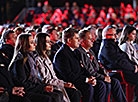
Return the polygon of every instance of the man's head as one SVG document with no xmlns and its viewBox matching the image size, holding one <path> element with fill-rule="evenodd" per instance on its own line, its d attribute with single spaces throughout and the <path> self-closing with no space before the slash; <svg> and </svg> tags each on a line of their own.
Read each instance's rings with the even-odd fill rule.
<svg viewBox="0 0 138 102">
<path fill-rule="evenodd" d="M 9 30 L 5 31 L 5 33 L 3 35 L 3 39 L 6 44 L 12 44 L 10 45 L 15 46 L 16 36 L 13 30 Z"/>
<path fill-rule="evenodd" d="M 79 30 L 79 34 L 81 41 L 81 46 L 85 48 L 87 50 L 89 50 L 93 45 L 93 40 L 94 42 L 92 35 L 89 30 L 81 30 L 80 32 Z"/>
<path fill-rule="evenodd" d="M 59 34 L 58 34 L 56 29 L 52 28 L 53 29 L 48 29 L 47 32 L 50 36 L 50 40 L 54 42 L 57 42 L 59 39 Z"/>
<path fill-rule="evenodd" d="M 36 33 L 36 31 L 34 30 L 29 30 L 28 33 L 32 34 L 33 38 L 35 37 Z"/>
<path fill-rule="evenodd" d="M 80 41 L 79 36 L 76 30 L 70 27 L 68 28 L 66 28 L 63 32 L 62 39 L 63 43 L 67 44 L 69 46 L 74 49 L 79 47 Z"/>
<path fill-rule="evenodd" d="M 117 27 L 114 25 L 107 25 L 103 30 L 102 35 L 102 39 L 116 39 L 116 31 Z"/>
<path fill-rule="evenodd" d="M 21 27 L 16 27 L 14 30 L 14 31 L 17 36 L 23 32 L 23 28 Z"/>
</svg>

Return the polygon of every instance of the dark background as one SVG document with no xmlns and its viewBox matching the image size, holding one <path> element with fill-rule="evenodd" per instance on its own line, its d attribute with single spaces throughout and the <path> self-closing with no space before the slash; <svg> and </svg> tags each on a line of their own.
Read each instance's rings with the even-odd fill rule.
<svg viewBox="0 0 138 102">
<path fill-rule="evenodd" d="M 77 2 L 79 6 L 82 6 L 87 3 L 88 4 L 92 4 L 96 7 L 105 6 L 119 6 L 121 2 L 124 2 L 126 4 L 131 3 L 132 5 L 132 0 L 48 0 L 49 1 L 51 5 L 56 6 L 64 6 L 64 3 L 67 1 L 69 1 L 71 3 L 75 1 Z M 45 0 L 36 0 L 38 1 L 42 1 L 42 2 Z"/>
<path fill-rule="evenodd" d="M 11 22 L 24 7 L 26 7 L 26 3 L 27 1 L 30 2 L 34 1 L 33 5 L 36 6 L 36 5 L 38 1 L 42 2 L 42 4 L 43 4 L 45 0 L 0 0 L 0 24 L 4 23 L 8 23 L 6 22 L 9 21 Z M 132 0 L 46 0 L 49 1 L 50 5 L 53 7 L 63 7 L 65 3 L 65 2 L 69 1 L 70 3 L 70 7 L 74 1 L 76 1 L 81 8 L 84 4 L 90 4 L 88 5 L 92 4 L 95 7 L 100 7 L 104 6 L 108 7 L 110 6 L 115 7 L 119 7 L 121 2 L 123 2 L 126 6 L 128 3 L 132 4 L 133 2 Z M 136 0 L 137 2 L 138 4 L 138 0 Z"/>
</svg>

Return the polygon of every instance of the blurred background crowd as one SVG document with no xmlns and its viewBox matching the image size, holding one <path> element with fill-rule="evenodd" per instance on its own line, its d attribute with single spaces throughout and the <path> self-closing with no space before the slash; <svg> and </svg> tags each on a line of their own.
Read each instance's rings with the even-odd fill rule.
<svg viewBox="0 0 138 102">
<path fill-rule="evenodd" d="M 127 91 L 123 92 L 119 82 L 117 85 L 121 88 L 117 92 L 121 92 L 123 95 L 125 100 L 130 99 L 128 102 L 132 102 L 133 98 L 137 102 L 138 98 L 138 77 L 138 36 L 138 5 L 137 7 L 138 0 L 75 0 L 77 1 L 71 0 L 68 1 L 64 0 L 47 0 L 49 1 L 41 0 L 0 0 L 0 40 L 0 51 L 2 51 L 1 56 L 0 69 L 3 70 L 2 67 L 6 68 L 6 72 L 10 70 L 13 75 L 17 75 L 15 68 L 20 68 L 16 62 L 15 65 L 17 66 L 12 66 L 13 62 L 19 61 L 17 54 L 19 57 L 24 57 L 21 61 L 23 62 L 22 65 L 32 70 L 28 72 L 29 79 L 29 84 L 28 82 L 22 85 L 26 86 L 28 84 L 32 86 L 24 88 L 30 90 L 27 92 L 31 92 L 37 87 L 32 87 L 34 82 L 38 80 L 40 76 L 37 74 L 42 74 L 38 70 L 36 66 L 37 62 L 33 61 L 33 55 L 33 53 L 29 53 L 35 51 L 39 53 L 39 49 L 47 53 L 44 53 L 44 59 L 47 58 L 48 60 L 47 64 L 52 70 L 54 73 L 52 64 L 55 64 L 54 68 L 61 69 L 56 66 L 60 65 L 69 63 L 63 63 L 66 59 L 70 61 L 72 65 L 78 65 L 72 61 L 76 60 L 75 55 L 74 59 L 65 58 L 57 63 L 53 61 L 53 58 L 58 58 L 57 55 L 62 48 L 67 45 L 69 49 L 65 51 L 73 51 L 80 46 L 80 45 L 87 50 L 92 50 L 95 55 L 86 55 L 90 62 L 88 65 L 92 63 L 92 69 L 99 68 L 105 68 L 109 71 L 110 67 L 114 68 L 118 68 L 119 67 L 125 76 L 125 84 L 132 83 L 128 86 L 133 86 Z M 112 80 L 112 84 L 108 72 L 104 71 L 103 70 L 104 74 L 94 70 L 88 73 L 95 77 L 99 80 L 110 83 L 113 85 L 115 85 Z M 79 59 L 78 66 L 71 68 L 78 70 L 73 73 L 75 77 L 83 75 L 81 69 L 78 76 L 75 74 L 78 74 L 80 68 L 84 67 Z M 73 81 L 83 94 L 83 98 L 86 99 L 84 96 L 88 96 L 85 93 L 86 90 L 80 90 L 84 88 L 79 86 L 79 85 L 70 74 L 72 83 Z M 31 102 L 36 102 L 35 98 L 43 100 L 43 98 L 35 96 L 31 94 L 33 98 L 27 97 Z M 65 87 L 74 88 L 73 84 L 60 81 Z M 38 41 L 40 42 L 39 46 L 46 44 L 43 50 L 36 47 L 36 43 Z M 91 77 L 87 77 L 90 79 L 90 83 L 96 85 L 95 78 Z M 3 93 L 5 89 L 1 84 L 3 84 L 3 81 L 1 81 L 0 87 Z M 15 92 L 13 92 L 12 95 L 22 96 Z M 80 102 L 80 94 L 78 97 L 78 101 L 70 101 L 73 102 Z M 99 79 L 98 75 L 99 74 L 103 75 L 103 78 Z M 128 46 L 129 50 L 127 49 L 128 52 L 122 50 L 128 47 L 125 46 Z M 50 80 L 56 74 L 50 75 L 51 76 Z M 128 98 L 127 92 L 131 94 Z M 43 39 L 43 40 L 35 38 L 39 37 Z M 82 102 L 89 102 L 84 100 L 83 100 L 82 98 Z M 62 53 L 61 58 L 63 57 L 64 53 Z M 119 102 L 125 102 L 127 101 L 116 101 Z M 120 100 L 123 98 L 115 98 Z M 100 63 L 96 60 L 100 60 L 101 64 Z M 41 67 L 47 70 L 44 66 Z M 110 92 L 110 89 L 107 95 L 108 96 Z M 41 57 L 36 54 L 38 58 Z M 105 57 L 106 60 L 101 59 Z M 63 68 L 68 69 L 67 66 Z M 11 67 L 15 70 L 9 69 Z M 40 86 L 44 84 L 39 83 Z M 22 101 L 25 102 L 30 102 L 30 101 Z M 71 54 L 77 54 L 76 52 Z M 32 58 L 32 59 L 25 59 L 27 58 Z M 25 75 L 22 75 L 24 79 Z M 84 79 L 87 79 L 86 75 Z M 31 85 L 29 77 L 31 79 Z M 82 82 L 79 79 L 78 82 Z M 37 90 L 41 92 L 39 88 Z M 69 79 L 68 76 L 67 74 L 67 79 Z M 20 84 L 17 82 L 16 85 Z M 124 96 L 124 92 L 126 93 L 125 96 Z M 93 72 L 98 74 L 93 74 Z M 83 82 L 84 84 L 87 80 Z M 23 73 L 20 71 L 21 72 L 19 75 Z M 24 91 L 21 93 L 24 94 Z M 39 64 L 43 64 L 43 62 Z M 32 72 L 36 71 L 36 73 Z M 58 80 L 59 83 L 59 79 L 55 79 Z M 39 84 L 35 84 L 36 86 Z M 35 94 L 38 92 L 34 92 Z M 19 55 L 22 54 L 23 56 Z M 108 97 L 105 98 L 108 99 Z"/>
</svg>

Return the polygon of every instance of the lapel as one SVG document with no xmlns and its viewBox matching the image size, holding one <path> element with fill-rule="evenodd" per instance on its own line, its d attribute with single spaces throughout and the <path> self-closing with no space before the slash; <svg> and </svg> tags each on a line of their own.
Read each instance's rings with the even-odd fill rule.
<svg viewBox="0 0 138 102">
<path fill-rule="evenodd" d="M 94 68 L 93 64 L 91 60 L 88 56 L 86 51 L 80 46 L 79 49 L 81 55 L 81 59 L 84 66 L 87 70 L 90 70 L 91 68 L 94 69 Z"/>
<path fill-rule="evenodd" d="M 87 65 L 89 61 L 90 62 L 91 62 L 87 55 L 87 53 L 80 45 L 79 50 L 81 53 L 82 59 L 84 63 L 85 61 Z"/>
<path fill-rule="evenodd" d="M 89 52 L 93 55 L 93 62 L 95 66 L 96 69 L 99 70 L 99 64 L 95 56 L 94 52 L 90 49 L 89 48 Z"/>
<path fill-rule="evenodd" d="M 86 62 L 87 67 L 88 66 L 91 65 L 92 68 L 97 71 L 98 69 L 99 71 L 99 64 L 97 62 L 94 52 L 91 50 L 88 51 L 92 54 L 93 58 L 93 60 L 92 62 L 88 56 L 87 57 L 87 52 L 81 47 L 80 46 L 80 50 L 82 54 L 83 52 L 84 56 L 82 56 L 84 60 L 82 61 Z"/>
</svg>

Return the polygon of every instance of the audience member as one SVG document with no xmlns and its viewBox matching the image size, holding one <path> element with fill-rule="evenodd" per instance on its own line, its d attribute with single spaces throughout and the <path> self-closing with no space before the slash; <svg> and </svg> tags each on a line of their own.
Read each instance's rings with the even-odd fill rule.
<svg viewBox="0 0 138 102">
<path fill-rule="evenodd" d="M 117 79 L 113 78 L 112 78 L 109 76 L 107 71 L 103 68 L 101 68 L 95 56 L 94 52 L 90 49 L 93 45 L 93 41 L 94 41 L 92 37 L 92 35 L 89 30 L 84 30 L 86 29 L 82 30 L 79 33 L 81 40 L 81 45 L 78 49 L 77 51 L 79 51 L 78 54 L 79 57 L 80 55 L 80 63 L 81 61 L 84 67 L 88 72 L 89 75 L 92 76 L 96 77 L 97 83 L 98 84 L 103 84 L 103 85 L 106 89 L 106 90 L 103 94 L 107 94 L 106 100 L 107 102 L 108 96 L 110 93 L 109 89 L 110 90 L 111 90 L 111 94 L 113 95 L 115 101 L 118 102 L 127 102 L 125 95 L 121 87 L 120 83 Z M 97 92 L 98 93 L 99 90 L 97 88 L 96 91 L 95 90 L 94 94 L 95 96 Z M 101 98 L 98 96 L 96 96 L 97 99 Z M 96 98 L 95 100 L 97 102 L 98 102 Z M 102 90 L 99 87 L 100 91 Z M 103 101 L 98 101 L 101 102 Z M 103 96 L 105 95 L 101 95 Z M 111 86 L 111 89 L 110 88 Z"/>
<path fill-rule="evenodd" d="M 138 55 L 134 46 L 133 45 L 134 40 L 135 42 L 136 36 L 136 28 L 131 26 L 125 26 L 123 30 L 120 38 L 120 43 L 119 41 L 120 45 L 120 49 L 125 52 L 126 52 L 129 57 L 130 60 L 136 63 L 137 66 L 138 64 Z"/>
<path fill-rule="evenodd" d="M 85 76 L 85 73 L 76 55 L 75 54 L 74 50 L 79 47 L 80 42 L 78 32 L 77 34 L 76 30 L 70 27 L 66 29 L 65 30 L 63 34 L 62 39 L 62 40 L 64 43 L 62 46 L 57 52 L 55 56 L 53 61 L 56 72 L 58 77 L 63 80 L 67 82 L 70 82 L 74 84 L 76 88 L 80 90 L 82 94 L 82 102 L 92 102 L 94 93 L 94 86 L 96 85 L 96 81 L 94 77 L 88 77 L 87 73 Z M 102 89 L 101 91 L 104 89 L 100 88 Z"/>
<path fill-rule="evenodd" d="M 47 52 L 51 50 L 51 46 L 50 37 L 48 34 L 44 33 L 39 33 L 38 35 L 37 33 L 36 42 L 37 43 L 36 50 L 38 55 L 37 55 L 35 59 L 36 59 L 36 65 L 39 70 L 41 77 L 42 82 L 46 83 L 50 85 L 53 85 L 57 91 L 58 90 L 59 90 L 63 92 L 64 94 L 64 100 L 67 102 L 71 101 L 72 102 L 80 102 L 80 96 L 81 96 L 79 92 L 80 91 L 77 91 L 73 84 L 68 82 L 64 82 L 64 81 L 57 78 L 53 68 L 53 65 L 49 58 L 47 54 Z M 65 91 L 64 86 L 66 89 L 66 91 Z M 69 94 L 69 98 L 68 96 Z M 67 91 L 67 94 L 66 92 Z"/>
<path fill-rule="evenodd" d="M 121 69 L 123 72 L 125 80 L 130 83 L 136 85 L 135 89 L 136 101 L 137 102 L 138 100 L 138 88 L 137 90 L 138 84 L 137 85 L 138 79 L 138 72 L 137 72 L 138 70 L 137 65 L 129 59 L 128 55 L 120 49 L 117 42 L 115 42 L 116 37 L 115 33 L 116 35 L 116 27 L 112 25 L 109 25 L 105 27 L 102 33 L 102 38 L 103 38 L 99 53 L 98 57 L 104 67 L 108 69 L 108 70 L 117 69 Z"/>
<path fill-rule="evenodd" d="M 14 79 L 16 81 L 16 85 L 23 85 L 25 89 L 26 93 L 28 93 L 27 96 L 31 101 L 36 102 L 40 101 L 43 102 L 62 102 L 62 98 L 63 96 L 61 92 L 54 92 L 53 90 L 53 86 L 41 83 L 40 79 L 40 73 L 39 75 L 37 68 L 36 70 L 36 65 L 34 59 L 34 55 L 33 51 L 35 51 L 35 45 L 33 37 L 31 34 L 20 34 L 17 38 L 15 47 L 14 54 L 13 58 L 9 66 L 9 70 L 13 73 Z M 10 66 L 13 64 L 13 67 Z"/>
</svg>

